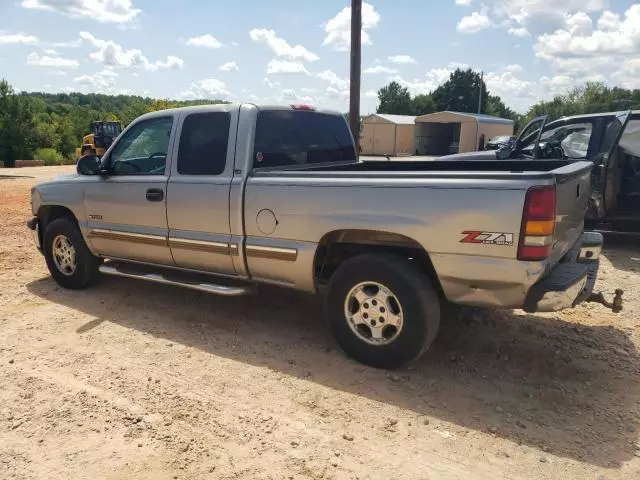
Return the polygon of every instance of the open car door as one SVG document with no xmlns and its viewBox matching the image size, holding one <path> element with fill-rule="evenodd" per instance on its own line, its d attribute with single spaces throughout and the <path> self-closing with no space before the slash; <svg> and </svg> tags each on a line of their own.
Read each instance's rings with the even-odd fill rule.
<svg viewBox="0 0 640 480">
<path fill-rule="evenodd" d="M 531 120 L 521 131 L 514 143 L 513 149 L 500 149 L 497 154 L 499 158 L 517 157 L 520 155 L 532 156 L 534 158 L 538 158 L 538 148 L 541 136 L 548 119 L 548 115 L 542 115 Z"/>
<path fill-rule="evenodd" d="M 603 135 L 598 153 L 595 158 L 596 164 L 594 168 L 596 180 L 592 194 L 592 202 L 597 218 L 602 221 L 616 209 L 618 196 L 620 192 L 622 176 L 618 147 L 621 138 L 630 118 L 632 111 L 627 111 L 616 116 L 607 126 Z"/>
</svg>

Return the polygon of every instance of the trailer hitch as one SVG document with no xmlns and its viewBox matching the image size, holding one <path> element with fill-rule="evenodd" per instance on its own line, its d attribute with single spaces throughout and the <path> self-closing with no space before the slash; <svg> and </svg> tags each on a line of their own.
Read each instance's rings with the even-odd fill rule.
<svg viewBox="0 0 640 480">
<path fill-rule="evenodd" d="M 608 302 L 605 298 L 603 293 L 601 292 L 595 294 L 591 294 L 586 301 L 588 302 L 599 303 L 610 309 L 615 313 L 620 313 L 623 309 L 623 305 L 622 296 L 624 292 L 622 289 L 616 289 L 614 298 L 612 302 Z"/>
</svg>

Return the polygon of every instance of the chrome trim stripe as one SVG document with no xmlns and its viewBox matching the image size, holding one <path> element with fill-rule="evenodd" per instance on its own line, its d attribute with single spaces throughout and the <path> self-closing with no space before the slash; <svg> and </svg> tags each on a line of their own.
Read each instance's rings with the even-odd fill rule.
<svg viewBox="0 0 640 480">
<path fill-rule="evenodd" d="M 298 249 L 265 246 L 253 245 L 246 245 L 245 249 L 247 256 L 252 257 L 273 259 L 287 261 L 296 261 L 298 253 Z"/>
<path fill-rule="evenodd" d="M 239 256 L 240 254 L 239 245 L 237 244 L 231 243 L 229 246 L 230 254 L 233 256 Z"/>
<path fill-rule="evenodd" d="M 169 246 L 172 248 L 179 248 L 209 252 L 230 255 L 230 247 L 229 243 L 198 240 L 179 238 L 173 238 L 169 237 Z"/>
<path fill-rule="evenodd" d="M 92 229 L 88 232 L 90 237 L 121 241 L 127 241 L 135 243 L 140 243 L 161 246 L 168 246 L 167 237 L 150 234 L 145 234 L 105 229 Z"/>
</svg>

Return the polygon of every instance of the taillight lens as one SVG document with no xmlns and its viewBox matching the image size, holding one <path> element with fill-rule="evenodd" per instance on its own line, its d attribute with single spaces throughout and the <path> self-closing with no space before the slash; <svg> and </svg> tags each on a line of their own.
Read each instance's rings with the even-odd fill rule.
<svg viewBox="0 0 640 480">
<path fill-rule="evenodd" d="M 554 237 L 556 213 L 556 191 L 555 186 L 546 186 L 542 187 L 531 187 L 526 194 L 518 253 L 518 260 L 537 261 L 547 258 L 551 252 Z"/>
</svg>

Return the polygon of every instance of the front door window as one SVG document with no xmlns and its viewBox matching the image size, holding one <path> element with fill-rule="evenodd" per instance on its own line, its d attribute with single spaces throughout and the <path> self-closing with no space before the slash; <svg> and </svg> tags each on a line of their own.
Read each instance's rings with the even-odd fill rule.
<svg viewBox="0 0 640 480">
<path fill-rule="evenodd" d="M 160 175 L 164 174 L 169 143 L 173 121 L 173 117 L 159 117 L 139 122 L 126 132 L 118 142 L 110 154 L 109 162 L 110 172 L 114 175 Z"/>
</svg>

